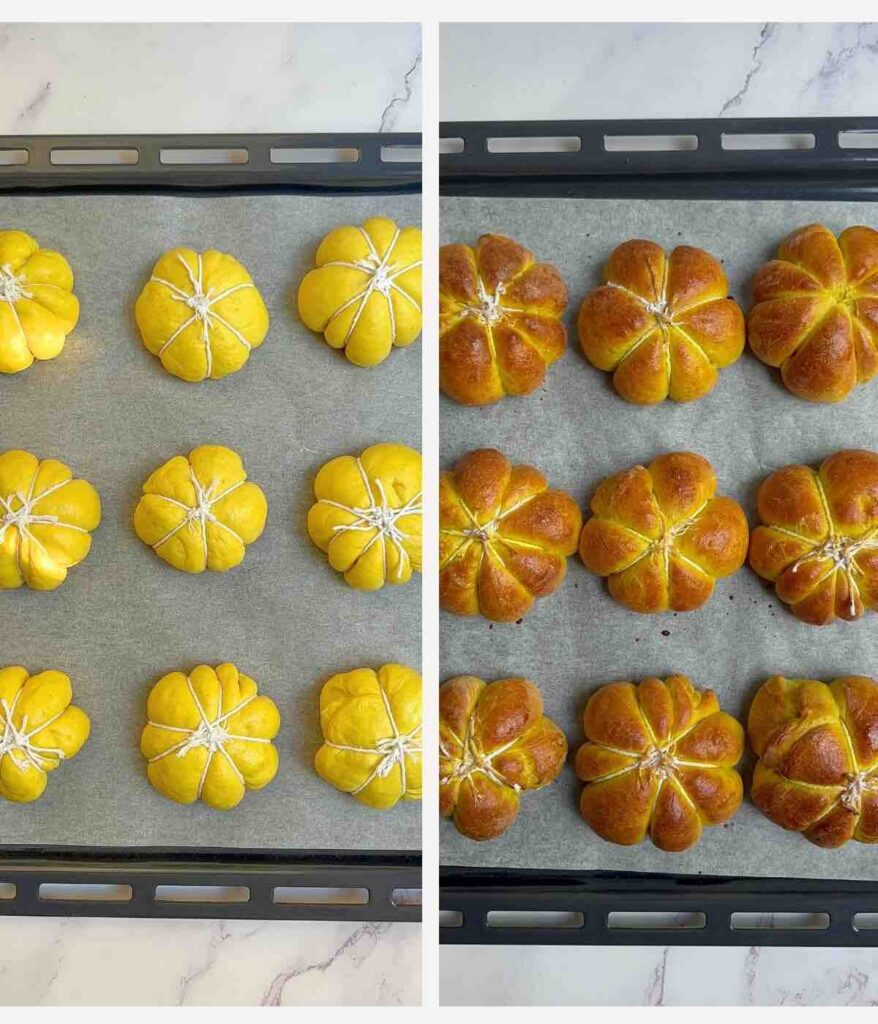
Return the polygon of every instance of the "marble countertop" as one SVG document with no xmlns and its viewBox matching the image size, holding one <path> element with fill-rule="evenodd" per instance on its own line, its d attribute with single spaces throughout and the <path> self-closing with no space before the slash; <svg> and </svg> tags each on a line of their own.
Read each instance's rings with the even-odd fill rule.
<svg viewBox="0 0 878 1024">
<path fill-rule="evenodd" d="M 878 106 L 878 25 L 828 24 L 473 25 L 443 25 L 440 38 L 441 117 L 445 120 L 873 115 Z M 834 949 L 668 947 L 443 947 L 440 956 L 440 995 L 445 1004 L 802 1005 L 872 1005 L 878 1002 L 878 950 Z"/>
<path fill-rule="evenodd" d="M 3 64 L 3 88 L 0 92 L 0 134 L 163 132 L 420 131 L 420 32 L 417 25 L 332 25 L 23 25 L 0 24 L 0 58 Z M 163 921 L 0 918 L 0 1005 L 312 1005 L 411 1005 L 420 1001 L 420 925 L 286 922 Z"/>
</svg>

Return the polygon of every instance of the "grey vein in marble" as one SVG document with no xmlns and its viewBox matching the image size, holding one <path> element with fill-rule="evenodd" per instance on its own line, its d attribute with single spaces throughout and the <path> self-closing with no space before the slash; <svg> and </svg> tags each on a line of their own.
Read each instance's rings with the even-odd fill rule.
<svg viewBox="0 0 878 1024">
<path fill-rule="evenodd" d="M 747 72 L 742 85 L 738 92 L 725 102 L 719 112 L 719 116 L 724 116 L 729 110 L 740 105 L 749 90 L 752 80 L 762 68 L 762 60 L 761 51 L 774 37 L 777 27 L 774 23 L 764 23 L 761 28 L 758 40 L 752 51 L 752 66 Z"/>
<path fill-rule="evenodd" d="M 398 108 L 406 105 L 412 98 L 414 77 L 418 74 L 422 59 L 422 52 L 419 48 L 414 61 L 405 74 L 403 80 L 403 94 L 399 96 L 395 95 L 386 106 L 380 115 L 378 132 L 386 132 L 394 129 L 398 113 Z"/>
<path fill-rule="evenodd" d="M 353 950 L 363 938 L 372 938 L 373 944 L 388 930 L 389 924 L 385 923 L 366 922 L 354 930 L 340 946 L 328 957 L 321 961 L 283 970 L 273 978 L 261 1002 L 262 1006 L 280 1006 L 285 987 L 290 981 L 312 972 L 325 973 L 349 950 Z M 368 952 L 362 958 L 368 957 Z"/>
</svg>

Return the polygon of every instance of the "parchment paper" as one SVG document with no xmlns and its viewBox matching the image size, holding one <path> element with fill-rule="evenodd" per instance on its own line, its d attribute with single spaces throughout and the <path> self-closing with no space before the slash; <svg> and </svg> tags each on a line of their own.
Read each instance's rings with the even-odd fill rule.
<svg viewBox="0 0 878 1024">
<path fill-rule="evenodd" d="M 367 595 L 350 589 L 309 540 L 304 524 L 317 468 L 336 454 L 358 452 L 373 442 L 395 440 L 420 448 L 420 341 L 371 370 L 357 369 L 299 323 L 294 292 L 323 235 L 334 226 L 385 213 L 403 223 L 420 223 L 420 197 L 310 197 L 298 196 L 174 197 L 168 196 L 0 197 L 0 226 L 25 229 L 47 247 L 63 250 L 73 267 L 83 314 L 61 357 L 0 381 L 0 450 L 18 447 L 64 460 L 98 488 L 105 512 L 88 557 L 55 592 L 0 591 L 0 664 L 65 670 L 74 682 L 76 700 L 92 717 L 93 735 L 81 754 L 52 774 L 44 798 L 26 807 L 0 802 L 0 843 L 408 850 L 420 847 L 420 804 L 406 802 L 385 813 L 371 811 L 318 779 L 310 765 L 320 741 L 318 699 L 320 684 L 337 671 L 391 661 L 420 665 L 420 580 Z M 176 805 L 157 794 L 147 782 L 138 744 L 149 688 L 165 671 L 232 660 L 278 703 L 281 715 L 280 770 L 274 782 L 227 813 Z M 178 244 L 230 251 L 249 269 L 270 310 L 271 331 L 241 371 L 221 381 L 188 384 L 166 373 L 142 345 L 133 319 L 133 304 L 160 253 Z M 131 521 L 144 479 L 163 461 L 203 443 L 221 443 L 241 453 L 248 475 L 267 493 L 267 529 L 237 570 L 189 576 L 166 565 L 136 537 Z"/>
<path fill-rule="evenodd" d="M 496 446 L 514 461 L 541 467 L 553 486 L 568 490 L 586 508 L 593 490 L 604 477 L 669 450 L 694 449 L 709 458 L 718 474 L 719 490 L 742 503 L 753 526 L 756 489 L 769 472 L 792 462 L 816 464 L 841 447 L 878 448 L 878 382 L 858 388 L 841 406 L 815 405 L 795 398 L 784 389 L 777 376 L 747 351 L 733 367 L 721 371 L 715 391 L 698 402 L 638 408 L 618 398 L 607 374 L 594 370 L 581 354 L 574 319 L 584 295 L 601 281 L 602 266 L 614 246 L 632 237 L 653 239 L 668 248 L 683 243 L 703 247 L 724 261 L 732 293 L 747 311 L 751 303 L 748 281 L 785 235 L 798 226 L 821 221 L 835 231 L 856 223 L 877 224 L 878 208 L 867 203 L 448 198 L 442 201 L 442 240 L 474 242 L 481 232 L 501 232 L 519 240 L 562 271 L 570 291 L 568 354 L 550 369 L 545 386 L 533 395 L 471 410 L 442 399 L 442 465 L 447 466 L 472 447 Z M 724 709 L 744 720 L 755 690 L 772 673 L 829 680 L 844 673 L 878 675 L 877 617 L 820 629 L 800 623 L 747 567 L 718 586 L 710 603 L 694 614 L 639 616 L 612 601 L 601 578 L 589 574 L 575 555 L 560 591 L 541 601 L 519 625 L 441 615 L 442 678 L 469 672 L 489 680 L 522 673 L 541 685 L 546 711 L 567 732 L 572 754 L 583 740 L 580 717 L 588 695 L 603 682 L 680 672 L 717 691 Z M 551 787 L 523 796 L 520 817 L 504 838 L 480 844 L 465 839 L 446 821 L 440 833 L 445 864 L 801 877 L 878 878 L 878 847 L 851 842 L 841 851 L 824 851 L 768 822 L 747 800 L 731 824 L 706 830 L 700 844 L 684 854 L 664 854 L 648 842 L 630 849 L 601 841 L 578 816 L 578 799 L 582 786 L 569 766 Z"/>
</svg>

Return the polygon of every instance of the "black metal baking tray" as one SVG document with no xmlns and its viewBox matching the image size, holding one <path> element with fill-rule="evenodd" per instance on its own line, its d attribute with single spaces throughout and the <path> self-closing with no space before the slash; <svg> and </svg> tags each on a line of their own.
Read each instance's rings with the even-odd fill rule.
<svg viewBox="0 0 878 1024">
<path fill-rule="evenodd" d="M 98 848 L 1 845 L 0 850 L 0 915 L 420 921 L 421 857 L 418 851 L 294 850 L 179 848 Z M 133 192 L 192 195 L 280 193 L 362 194 L 420 193 L 420 134 L 383 134 L 72 136 L 0 136 L 0 192 L 5 195 Z M 319 160 L 309 159 L 303 150 L 320 150 Z"/>
<path fill-rule="evenodd" d="M 633 198 L 637 199 L 786 199 L 878 201 L 878 118 L 820 118 L 816 119 L 758 119 L 516 122 L 456 122 L 441 124 L 440 193 L 444 196 Z M 878 884 L 865 881 L 735 877 L 647 873 L 448 866 L 440 868 L 440 941 L 461 944 L 643 944 L 872 946 L 878 944 Z"/>
</svg>

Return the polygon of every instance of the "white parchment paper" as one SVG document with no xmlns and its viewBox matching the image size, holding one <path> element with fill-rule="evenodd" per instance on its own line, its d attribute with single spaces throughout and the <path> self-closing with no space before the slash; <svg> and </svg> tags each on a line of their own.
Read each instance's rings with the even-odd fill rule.
<svg viewBox="0 0 878 1024">
<path fill-rule="evenodd" d="M 65 461 L 97 487 L 105 510 L 89 556 L 56 592 L 0 591 L 0 665 L 23 664 L 34 673 L 50 666 L 69 673 L 77 700 L 92 716 L 93 734 L 81 755 L 52 774 L 44 798 L 29 806 L 0 803 L 0 844 L 413 850 L 420 847 L 420 804 L 407 803 L 385 813 L 371 811 L 319 780 L 310 765 L 320 741 L 318 698 L 321 683 L 337 671 L 391 661 L 420 665 L 420 580 L 367 595 L 350 589 L 306 536 L 305 520 L 317 468 L 331 457 L 389 439 L 420 448 L 420 341 L 370 371 L 356 368 L 299 323 L 295 292 L 323 235 L 333 227 L 381 213 L 404 223 L 420 223 L 420 196 L 289 196 L 185 197 L 110 196 L 0 197 L 0 226 L 27 230 L 45 247 L 61 249 L 73 266 L 82 315 L 60 358 L 0 380 L 0 450 L 18 447 Z M 275 781 L 228 813 L 176 805 L 158 795 L 147 782 L 138 744 L 149 688 L 166 671 L 232 660 L 278 703 L 281 715 L 280 770 Z M 190 385 L 167 374 L 142 345 L 133 319 L 133 303 L 161 252 L 180 244 L 230 251 L 249 269 L 270 310 L 271 331 L 243 370 L 221 381 Z M 221 443 L 242 454 L 248 474 L 267 493 L 267 529 L 236 571 L 189 576 L 162 563 L 134 534 L 131 518 L 145 479 L 162 461 L 204 443 Z"/>
<path fill-rule="evenodd" d="M 678 244 L 702 246 L 724 262 L 733 295 L 747 311 L 751 302 L 748 282 L 784 236 L 799 226 L 820 221 L 836 231 L 860 223 L 878 226 L 878 207 L 868 203 L 459 198 L 442 200 L 442 240 L 474 242 L 481 232 L 511 235 L 560 269 L 571 291 L 569 352 L 549 370 L 545 386 L 533 395 L 484 408 L 465 408 L 443 398 L 441 409 L 442 465 L 449 466 L 467 449 L 496 446 L 515 462 L 531 463 L 546 472 L 551 485 L 567 490 L 586 508 L 593 490 L 605 476 L 669 450 L 693 449 L 709 458 L 718 473 L 719 490 L 742 503 L 753 526 L 755 496 L 759 483 L 775 469 L 793 462 L 817 463 L 844 447 L 878 448 L 878 381 L 857 389 L 842 405 L 815 405 L 795 398 L 782 387 L 777 376 L 747 351 L 733 367 L 722 371 L 712 394 L 692 404 L 636 407 L 622 401 L 613 390 L 610 376 L 592 368 L 581 354 L 575 329 L 576 311 L 587 292 L 600 283 L 603 264 L 615 245 L 634 237 L 653 239 L 669 249 Z M 798 622 L 748 568 L 719 584 L 711 603 L 693 614 L 640 616 L 613 602 L 602 580 L 588 573 L 574 555 L 563 587 L 516 626 L 441 615 L 442 678 L 468 672 L 490 679 L 523 673 L 542 687 L 546 711 L 567 732 L 572 753 L 583 740 L 580 717 L 588 695 L 603 682 L 682 672 L 718 692 L 723 708 L 745 721 L 749 704 L 758 686 L 772 673 L 828 679 L 844 674 L 878 675 L 878 616 L 818 629 Z M 577 813 L 580 784 L 569 765 L 554 785 L 524 797 L 519 820 L 503 838 L 481 845 L 462 838 L 448 821 L 441 827 L 442 861 L 450 865 L 651 871 L 737 875 L 878 878 L 878 847 L 851 842 L 840 851 L 824 851 L 768 822 L 747 799 L 732 823 L 706 831 L 699 845 L 684 854 L 666 854 L 647 843 L 627 849 L 601 841 Z M 743 775 L 749 786 L 749 754 Z"/>
</svg>

